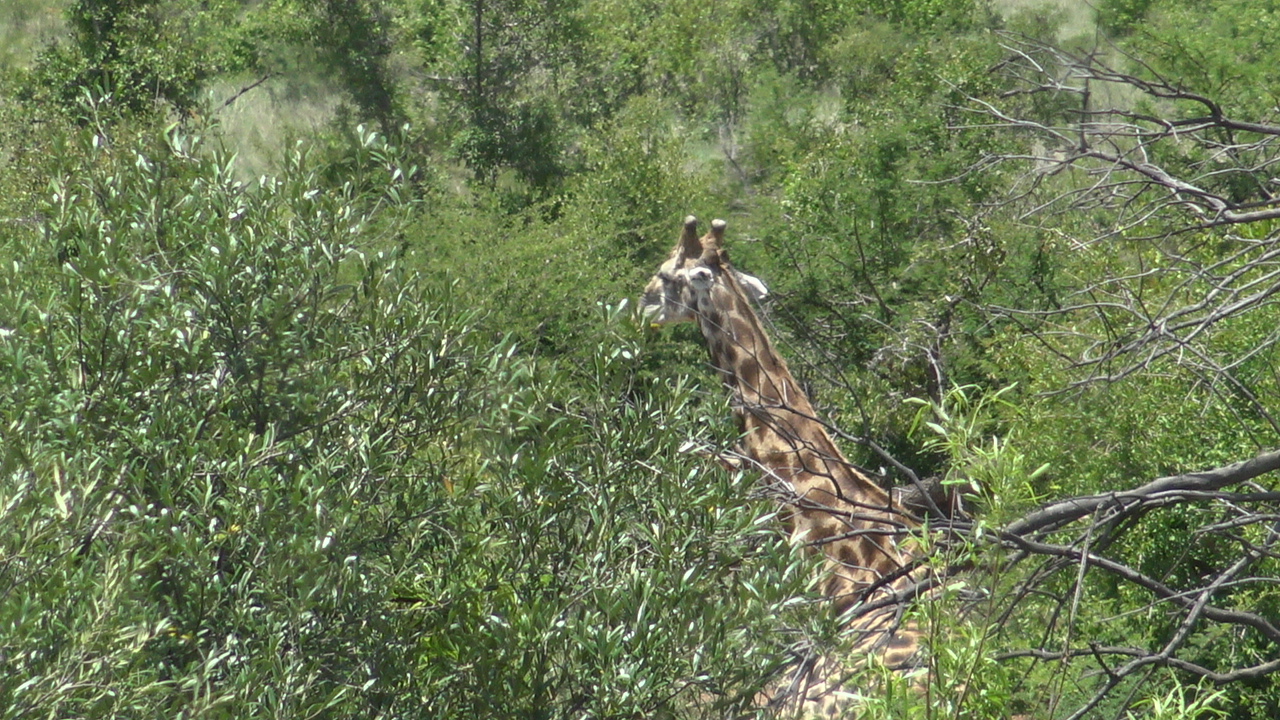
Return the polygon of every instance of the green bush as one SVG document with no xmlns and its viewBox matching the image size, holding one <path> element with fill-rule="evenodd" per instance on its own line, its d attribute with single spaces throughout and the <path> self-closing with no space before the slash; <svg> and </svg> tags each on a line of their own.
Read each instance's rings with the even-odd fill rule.
<svg viewBox="0 0 1280 720">
<path fill-rule="evenodd" d="M 113 114 L 152 113 L 161 103 L 187 115 L 195 110 L 197 94 L 205 81 L 220 72 L 234 72 L 254 64 L 257 49 L 238 32 L 238 4 L 229 0 L 206 2 L 142 0 L 72 2 L 66 13 L 70 32 L 69 42 L 51 44 L 41 53 L 21 94 L 29 101 L 74 115 L 85 93 L 108 101 Z"/>
<path fill-rule="evenodd" d="M 1124 35 L 1132 32 L 1137 25 L 1143 21 L 1149 9 L 1153 5 L 1153 0 L 1105 0 L 1097 5 L 1096 12 L 1099 27 L 1114 35 Z"/>
<path fill-rule="evenodd" d="M 1214 366 L 1160 359 L 1105 387 L 1069 359 L 1143 328 L 1089 292 L 1199 304 L 1221 289 L 1183 279 L 1170 256 L 1267 288 L 1273 222 L 1191 233 L 1178 213 L 1150 217 L 1141 233 L 1177 232 L 1158 241 L 1113 236 L 1114 198 L 1055 216 L 1045 197 L 1075 197 L 1096 179 L 1045 171 L 1053 152 L 993 126 L 973 97 L 1050 126 L 1078 116 L 1079 98 L 1034 91 L 1006 74 L 1012 46 L 982 2 L 945 0 L 642 3 L 630 0 L 458 4 L 430 0 L 238 1 L 119 0 L 65 3 L 68 33 L 27 66 L 28 44 L 5 55 L 0 125 L 0 621 L 0 716 L 725 716 L 741 709 L 795 652 L 838 646 L 830 620 L 811 603 L 811 563 L 778 542 L 771 504 L 753 499 L 754 483 L 674 452 L 688 440 L 733 443 L 731 418 L 694 326 L 650 334 L 625 307 L 669 249 L 684 214 L 729 218 L 734 262 L 772 287 L 761 315 L 823 413 L 918 470 L 979 491 L 973 540 L 953 561 L 976 570 L 912 612 L 930 629 L 936 712 L 887 677 L 867 714 L 953 713 L 983 718 L 1064 706 L 1107 678 L 1102 662 L 994 661 L 1001 651 L 1100 642 L 1158 648 L 1173 622 L 1148 596 L 1090 570 L 1012 567 L 981 540 L 1043 499 L 1125 488 L 1164 474 L 1228 463 L 1275 444 L 1274 308 L 1266 302 L 1195 337 Z M 1266 122 L 1274 105 L 1275 3 L 1106 2 L 1139 74 L 1158 72 L 1217 100 L 1228 117 Z M 1188 590 L 1240 550 L 1222 535 L 1184 547 L 1212 507 L 1146 515 L 1101 552 Z M 272 74 L 237 102 L 271 104 L 297 130 L 322 113 L 303 143 L 279 150 L 275 172 L 256 179 L 218 145 L 232 138 L 192 138 L 211 89 L 226 97 Z M 1121 686 L 1100 712 L 1275 714 L 1275 683 L 1265 678 L 1212 691 L 1160 670 L 1146 684 Z M 1267 201 L 1268 144 L 1242 130 L 1235 159 L 1184 143 L 1150 146 L 1150 160 L 1237 201 Z M 1271 645 L 1204 627 L 1185 656 L 1217 669 L 1264 659 Z M 1264 584 L 1223 588 L 1213 602 L 1276 616 L 1277 596 Z M 1204 112 L 1197 104 L 1158 100 L 1131 109 L 1176 120 Z M 1017 22 L 1040 39 L 1059 37 L 1055 20 L 1037 10 Z M 1043 158 L 1018 167 L 987 165 L 999 153 Z M 864 448 L 847 448 L 871 468 L 888 461 Z M 1240 239 L 1260 252 L 1221 262 Z M 164 133 L 138 124 L 182 118 Z"/>
<path fill-rule="evenodd" d="M 779 544 L 769 503 L 745 502 L 752 479 L 707 469 L 673 451 L 706 424 L 695 385 L 644 380 L 645 331 L 620 307 L 589 315 L 580 365 L 539 363 L 475 331 L 476 317 L 460 309 L 460 284 L 420 284 L 395 257 L 360 247 L 376 221 L 366 212 L 408 180 L 391 172 L 366 195 L 326 188 L 321 169 L 305 151 L 290 156 L 280 174 L 249 185 L 235 179 L 228 159 L 175 128 L 106 142 L 87 132 L 48 194 L 46 236 L 34 246 L 0 245 L 7 272 L 0 281 L 0 433 L 1 652 L 8 671 L 0 682 L 0 715 L 77 717 L 385 715 L 555 717 L 669 713 L 698 717 L 745 705 L 787 658 L 788 638 L 829 635 L 829 618 L 801 617 L 812 564 Z"/>
</svg>

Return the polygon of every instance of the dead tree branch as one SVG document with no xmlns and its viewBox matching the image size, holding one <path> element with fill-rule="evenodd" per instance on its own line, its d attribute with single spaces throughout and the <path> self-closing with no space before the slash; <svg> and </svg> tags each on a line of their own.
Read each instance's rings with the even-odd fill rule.
<svg viewBox="0 0 1280 720">
<path fill-rule="evenodd" d="M 1280 125 L 1264 119 L 1238 119 L 1217 99 L 1196 91 L 1113 48 L 1078 54 L 1019 37 L 1005 36 L 1006 59 L 991 70 L 1004 76 L 1006 91 L 992 98 L 971 98 L 964 108 L 973 123 L 957 127 L 998 131 L 1019 139 L 1022 150 L 984 157 L 971 171 L 1012 170 L 1011 190 L 990 212 L 1014 210 L 1017 223 L 1045 223 L 1049 232 L 1077 231 L 1062 248 L 1063 290 L 1040 308 L 991 305 L 983 308 L 995 318 L 1012 324 L 1084 372 L 1064 390 L 1174 367 L 1189 374 L 1213 392 L 1243 400 L 1271 431 L 1280 435 L 1280 421 L 1240 368 L 1274 350 L 1280 342 L 1275 322 L 1252 323 L 1252 349 L 1223 348 L 1223 331 L 1280 307 L 1280 151 Z M 1101 267 L 1112 268 L 1108 274 L 1087 276 Z"/>
<path fill-rule="evenodd" d="M 1104 494 L 1071 498 L 1051 504 L 1020 519 L 1004 529 L 1003 533 L 1011 537 L 1023 537 L 1034 534 L 1052 532 L 1089 515 L 1110 520 L 1173 503 L 1195 500 L 1237 497 L 1244 499 L 1263 501 L 1276 499 L 1274 492 L 1247 496 L 1213 495 L 1212 491 L 1251 480 L 1280 468 L 1280 450 L 1260 454 L 1249 460 L 1206 471 L 1160 478 L 1135 489 Z"/>
<path fill-rule="evenodd" d="M 214 111 L 216 113 L 226 108 L 234 103 L 242 96 L 278 75 L 278 73 L 272 71 L 266 73 L 255 81 L 243 87 L 219 105 Z"/>
<path fill-rule="evenodd" d="M 1004 627 L 1015 615 L 1043 617 L 1044 633 L 1028 646 L 1007 650 L 996 657 L 1003 662 L 1029 661 L 1027 672 L 1046 663 L 1072 669 L 1078 689 L 1069 718 L 1085 718 L 1126 683 L 1145 681 L 1152 668 L 1163 668 L 1221 685 L 1264 677 L 1280 671 L 1280 629 L 1273 617 L 1250 606 L 1260 591 L 1280 584 L 1276 574 L 1280 533 L 1280 492 L 1259 487 L 1253 481 L 1280 469 L 1280 450 L 1271 450 L 1241 462 L 1208 470 L 1162 477 L 1130 490 L 1075 497 L 1051 503 L 995 531 L 993 542 L 1014 553 L 1014 565 L 1040 559 L 1041 566 L 1023 575 L 997 616 L 996 627 Z M 1157 512 L 1201 519 L 1176 541 L 1186 548 L 1170 565 L 1144 567 L 1143 559 L 1124 550 L 1124 536 L 1141 525 L 1158 526 Z M 1118 585 L 1139 590 L 1150 599 L 1147 605 L 1125 609 L 1089 632 L 1072 613 L 1069 618 L 1061 612 L 1064 597 L 1097 597 L 1101 589 Z M 1096 636 L 1099 627 L 1115 624 L 1118 630 L 1111 639 L 1123 637 L 1124 621 L 1132 615 L 1167 628 L 1150 647 L 1111 644 Z M 1217 566 L 1194 558 L 1212 547 Z M 1099 574 L 1108 578 L 1100 584 L 1088 579 Z"/>
</svg>

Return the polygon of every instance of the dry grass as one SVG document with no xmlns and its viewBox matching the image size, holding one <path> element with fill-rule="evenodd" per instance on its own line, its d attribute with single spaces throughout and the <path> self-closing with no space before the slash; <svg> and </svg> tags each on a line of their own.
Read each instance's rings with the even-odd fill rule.
<svg viewBox="0 0 1280 720">
<path fill-rule="evenodd" d="M 64 26 L 63 13 L 67 0 L 1 0 L 0 5 L 0 69 L 25 67 L 29 65 L 40 49 L 63 33 Z"/>
<path fill-rule="evenodd" d="M 1091 2 L 1087 0 L 992 0 L 992 5 L 1001 15 L 1008 17 L 1021 12 L 1031 12 L 1048 10 L 1059 14 L 1064 19 L 1058 37 L 1065 39 L 1093 33 L 1096 27 L 1095 10 Z"/>
<path fill-rule="evenodd" d="M 245 87 L 255 82 L 255 78 L 215 81 L 206 92 L 206 99 L 228 147 L 237 153 L 237 167 L 247 177 L 254 177 L 273 170 L 290 140 L 311 138 L 333 119 L 342 99 L 341 91 L 320 78 L 282 75 L 270 79 L 239 96 L 229 104 L 224 104 Z"/>
</svg>

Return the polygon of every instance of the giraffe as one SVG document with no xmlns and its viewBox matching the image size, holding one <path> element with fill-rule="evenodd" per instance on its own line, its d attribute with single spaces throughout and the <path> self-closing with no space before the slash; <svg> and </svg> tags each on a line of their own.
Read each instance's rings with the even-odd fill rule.
<svg viewBox="0 0 1280 720">
<path fill-rule="evenodd" d="M 644 289 L 641 306 L 654 326 L 690 321 L 699 325 L 722 383 L 732 392 L 732 406 L 740 427 L 746 463 L 758 468 L 786 505 L 784 522 L 791 539 L 825 555 L 822 590 L 854 635 L 857 654 L 877 658 L 891 669 L 911 670 L 917 663 L 921 632 L 902 620 L 898 592 L 914 583 L 910 553 L 902 537 L 916 523 L 893 497 L 845 459 L 818 418 L 811 403 L 766 334 L 748 298 L 759 299 L 767 291 L 757 279 L 733 269 L 722 246 L 726 222 L 714 219 L 706 236 L 698 238 L 696 217 L 686 217 L 677 247 Z M 854 695 L 841 688 L 849 664 L 821 659 L 763 700 L 795 715 L 834 717 L 848 709 Z"/>
</svg>

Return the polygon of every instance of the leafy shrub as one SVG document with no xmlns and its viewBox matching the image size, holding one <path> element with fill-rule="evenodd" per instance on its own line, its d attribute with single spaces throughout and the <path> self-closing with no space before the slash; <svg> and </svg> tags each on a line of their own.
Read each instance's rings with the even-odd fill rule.
<svg viewBox="0 0 1280 720">
<path fill-rule="evenodd" d="M 377 219 L 369 214 L 406 176 L 387 173 L 380 188 L 327 190 L 315 161 L 303 150 L 291 156 L 280 174 L 249 185 L 235 179 L 230 160 L 173 127 L 159 137 L 87 134 L 50 189 L 45 236 L 35 247 L 0 246 L 8 272 L 0 282 L 0 426 L 5 437 L 0 461 L 1 655 L 0 716 L 25 717 L 36 711 L 66 717 L 393 715 L 558 717 L 669 712 L 695 717 L 746 704 L 788 656 L 784 629 L 823 637 L 828 620 L 800 618 L 811 562 L 780 549 L 769 504 L 744 502 L 751 480 L 699 467 L 673 450 L 703 426 L 695 385 L 655 383 L 638 375 L 646 345 L 642 328 L 618 307 L 583 320 L 597 328 L 579 366 L 538 363 L 475 333 L 475 316 L 460 309 L 457 284 L 420 284 L 393 255 L 360 248 Z"/>
<path fill-rule="evenodd" d="M 220 72 L 233 72 L 253 64 L 256 50 L 238 31 L 236 2 L 201 3 L 188 1 L 162 2 L 155 0 L 90 1 L 73 3 L 66 11 L 71 33 L 70 43 L 52 43 L 40 56 L 22 93 L 30 100 L 74 114 L 85 92 L 100 98 L 110 98 L 112 110 L 121 114 L 150 113 L 159 102 L 186 114 L 194 111 L 197 94 L 205 80 Z"/>
<path fill-rule="evenodd" d="M 1130 33 L 1144 18 L 1149 8 L 1153 5 L 1153 0 L 1105 0 L 1097 5 L 1096 14 L 1099 27 L 1115 35 L 1124 35 Z"/>
</svg>

